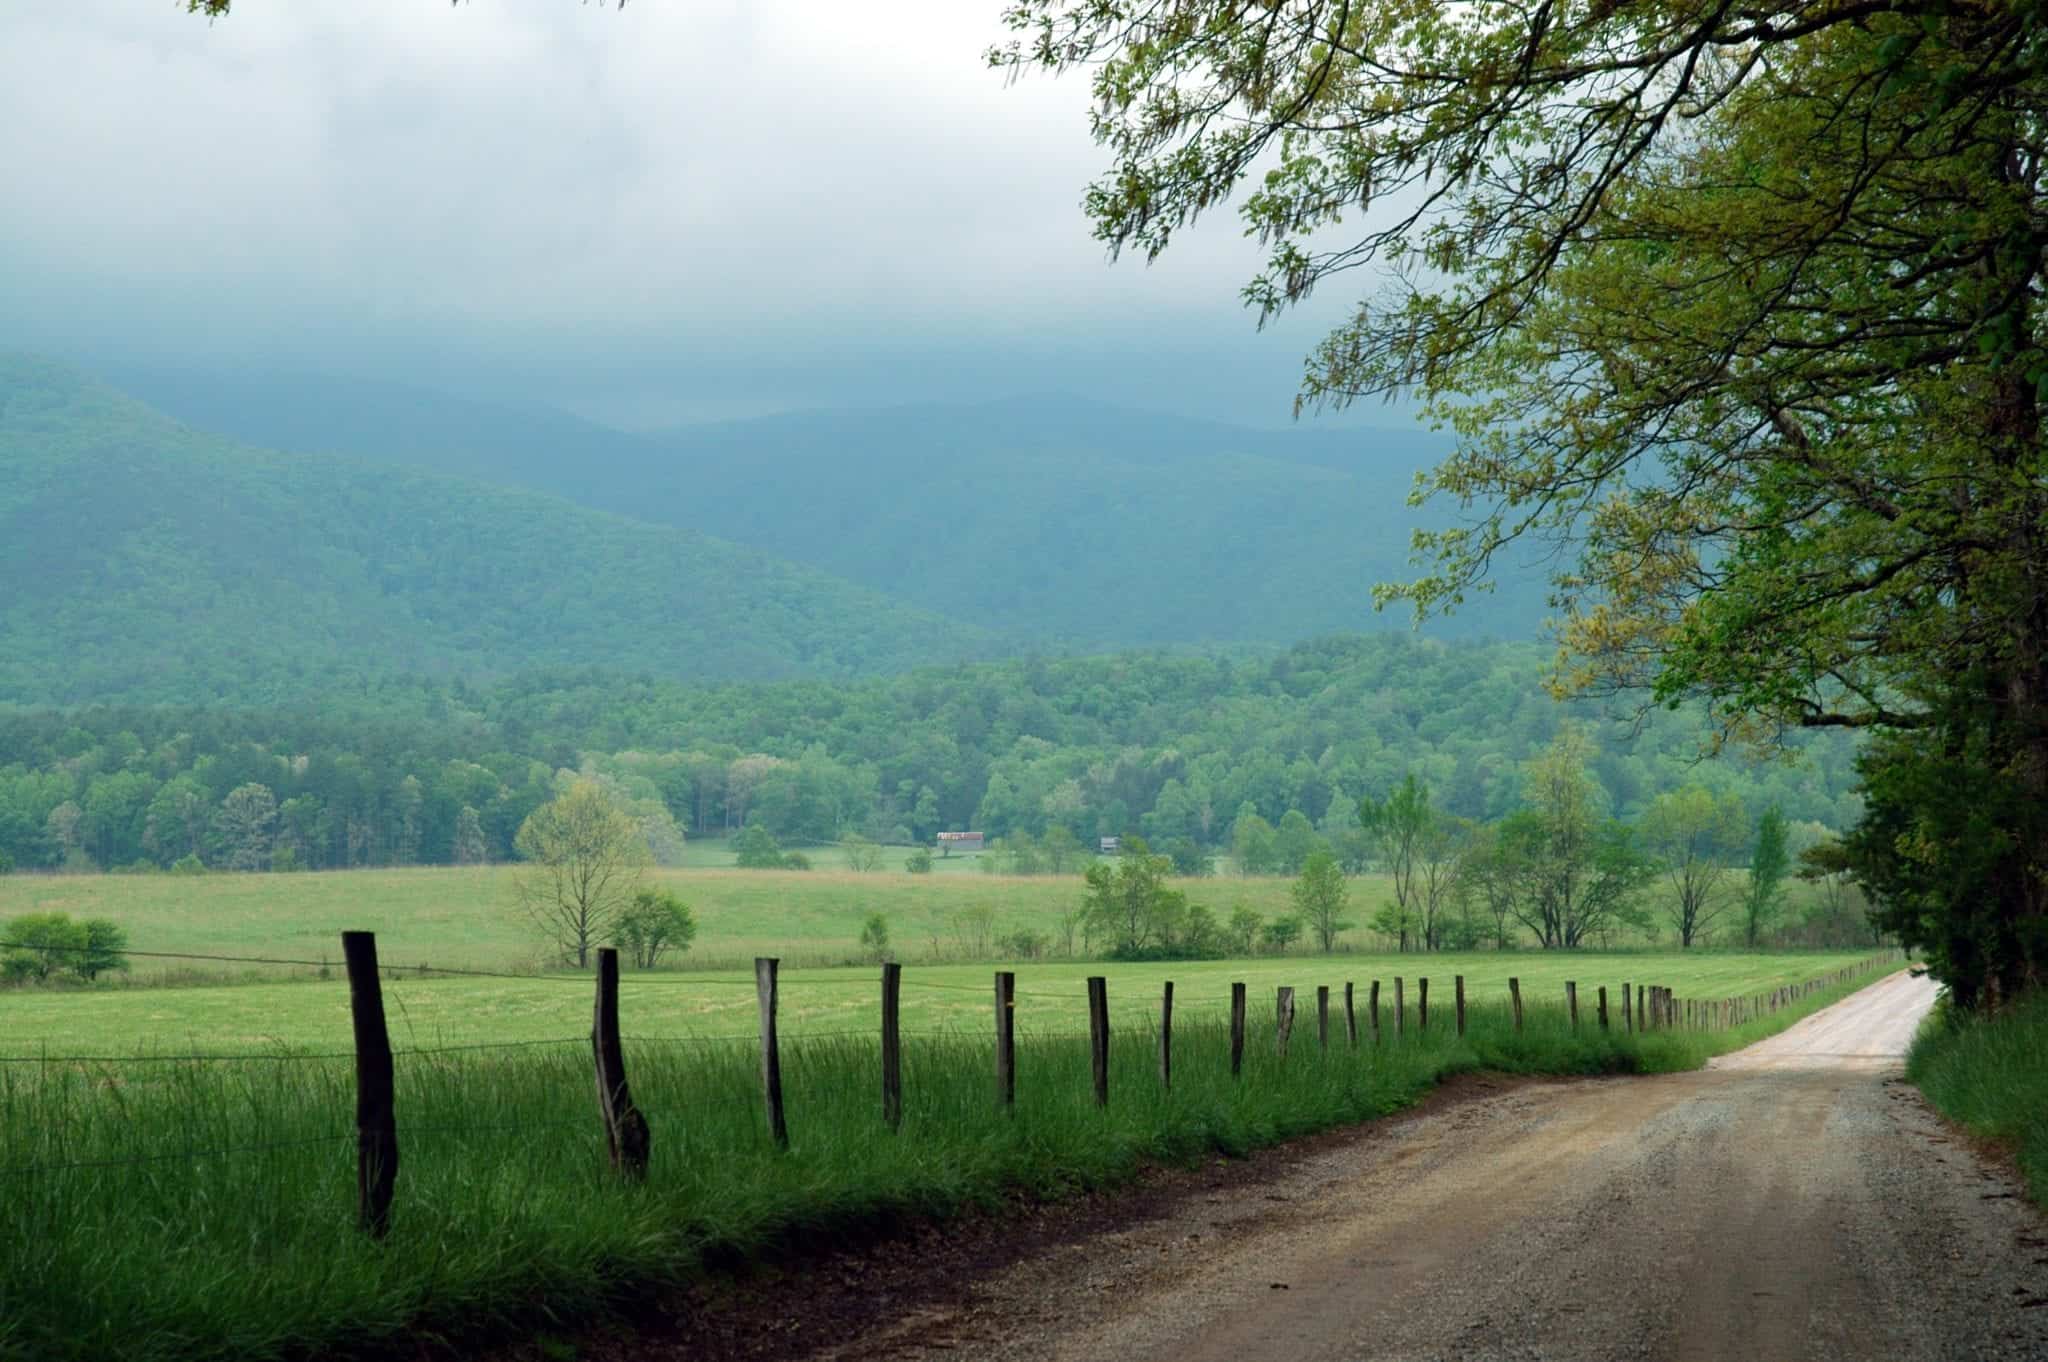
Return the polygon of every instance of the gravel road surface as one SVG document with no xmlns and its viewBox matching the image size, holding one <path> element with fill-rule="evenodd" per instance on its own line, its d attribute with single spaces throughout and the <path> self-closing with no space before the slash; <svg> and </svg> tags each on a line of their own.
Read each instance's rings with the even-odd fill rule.
<svg viewBox="0 0 2048 1362">
<path fill-rule="evenodd" d="M 1703 1072 L 1652 1078 L 1527 1083 L 1330 1139 L 1256 1177 L 1193 1183 L 1124 1223 L 1051 1240 L 1020 1259 L 951 1281 L 935 1300 L 909 1299 L 833 1339 L 809 1338 L 788 1353 L 842 1359 L 961 1357 L 1308 1362 L 1342 1359 L 2048 1359 L 2048 1229 L 2010 1176 L 1955 1137 L 1899 1078 L 1900 1059 L 1935 990 L 1902 972 Z"/>
</svg>

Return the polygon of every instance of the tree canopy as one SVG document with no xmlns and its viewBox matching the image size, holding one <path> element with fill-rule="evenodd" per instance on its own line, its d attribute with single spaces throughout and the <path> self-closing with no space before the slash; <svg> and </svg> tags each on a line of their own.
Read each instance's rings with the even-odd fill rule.
<svg viewBox="0 0 2048 1362">
<path fill-rule="evenodd" d="M 1112 164 L 1086 197 L 1099 236 L 1154 256 L 1201 213 L 1232 204 L 1270 252 L 1244 297 L 1267 318 L 1362 265 L 1380 264 L 1382 283 L 1313 353 L 1301 392 L 1311 404 L 1412 392 L 1460 446 L 1417 490 L 1467 508 L 1470 523 L 1416 534 L 1426 575 L 1380 592 L 1426 612 L 1456 607 L 1516 540 L 1557 541 L 1561 691 L 1638 690 L 1657 702 L 1703 697 L 1721 734 L 1768 740 L 1798 725 L 1884 729 L 1866 768 L 1881 835 L 1862 842 L 1861 872 L 1911 942 L 1927 948 L 1961 1003 L 2041 982 L 2048 957 L 2048 821 L 2027 812 L 2048 801 L 2048 499 L 2038 410 L 2048 379 L 2038 307 L 2048 235 L 2040 182 L 2048 52 L 2036 7 L 1997 0 L 1792 0 L 1769 8 L 1685 0 L 1570 6 L 1331 0 L 1014 0 L 1006 14 L 1018 38 L 991 58 L 1009 70 L 1089 68 L 1097 97 L 1094 126 Z M 1922 800 L 1942 771 L 1985 792 L 1969 825 Z"/>
</svg>

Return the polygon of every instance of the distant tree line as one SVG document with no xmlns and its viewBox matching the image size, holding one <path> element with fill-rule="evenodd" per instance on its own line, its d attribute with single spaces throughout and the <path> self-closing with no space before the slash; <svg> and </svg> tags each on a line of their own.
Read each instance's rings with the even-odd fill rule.
<svg viewBox="0 0 2048 1362">
<path fill-rule="evenodd" d="M 1270 656 L 1145 654 L 959 667 L 870 682 L 692 686 L 585 673 L 529 677 L 490 688 L 398 683 L 271 708 L 112 708 L 0 711 L 0 859 L 18 869 L 282 870 L 515 861 L 518 828 L 573 775 L 600 781 L 644 824 L 655 861 L 674 860 L 685 837 L 763 830 L 784 856 L 811 843 L 927 844 L 945 828 L 988 832 L 1016 873 L 1070 872 L 1100 836 L 1141 835 L 1185 877 L 1223 858 L 1245 873 L 1298 875 L 1318 848 L 1352 874 L 1374 860 L 1377 833 L 1357 820 L 1361 800 L 1388 797 L 1413 775 L 1448 818 L 1497 825 L 1527 804 L 1523 767 L 1572 718 L 1540 689 L 1541 650 L 1521 645 L 1448 646 L 1415 639 L 1350 637 L 1315 641 Z M 1805 834 L 1854 822 L 1853 744 L 1835 735 L 1814 741 L 1801 765 L 1696 764 L 1698 728 L 1683 715 L 1656 714 L 1633 743 L 1586 739 L 1581 757 L 1607 811 L 1626 822 L 1647 815 L 1660 796 L 1693 787 L 1748 825 L 1773 806 Z"/>
</svg>

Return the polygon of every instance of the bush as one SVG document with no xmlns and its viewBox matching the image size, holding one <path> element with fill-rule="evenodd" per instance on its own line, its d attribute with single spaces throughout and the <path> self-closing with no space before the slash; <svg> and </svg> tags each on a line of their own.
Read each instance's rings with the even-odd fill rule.
<svg viewBox="0 0 2048 1362">
<path fill-rule="evenodd" d="M 1277 918 L 1264 924 L 1260 931 L 1261 942 L 1273 953 L 1284 953 L 1303 933 L 1303 924 L 1300 918 L 1291 915 Z"/>
<path fill-rule="evenodd" d="M 886 961 L 889 957 L 889 932 L 886 916 L 878 911 L 869 914 L 865 920 L 858 940 L 864 953 L 877 962 Z"/>
<path fill-rule="evenodd" d="M 1005 957 L 1022 960 L 1037 960 L 1047 954 L 1052 943 L 1050 936 L 1046 933 L 1030 929 L 1022 929 L 999 939 L 997 943 L 999 950 Z"/>
<path fill-rule="evenodd" d="M 96 979 L 100 974 L 112 971 L 127 971 L 130 967 L 125 955 L 128 945 L 128 939 L 124 928 L 108 919 L 94 918 L 82 923 L 85 950 L 71 966 L 73 972 L 88 981 Z"/>
<path fill-rule="evenodd" d="M 920 847 L 914 849 L 906 856 L 904 868 L 909 874 L 928 874 L 932 872 L 934 860 L 930 849 Z"/>
<path fill-rule="evenodd" d="M 195 875 L 206 874 L 208 869 L 204 862 L 195 853 L 189 853 L 175 861 L 170 868 L 172 873 L 178 874 Z"/>
<path fill-rule="evenodd" d="M 653 968 L 666 951 L 687 952 L 698 929 L 692 911 L 674 894 L 664 890 L 640 889 L 618 916 L 614 925 L 614 942 L 638 968 Z"/>
<path fill-rule="evenodd" d="M 12 919 L 0 933 L 0 978 L 16 983 L 48 981 L 52 976 L 70 969 L 84 959 L 88 943 L 85 927 L 61 913 L 37 913 Z"/>
<path fill-rule="evenodd" d="M 732 840 L 737 865 L 742 868 L 757 869 L 785 869 L 785 859 L 778 839 L 772 831 L 758 824 L 750 824 L 742 829 Z"/>
<path fill-rule="evenodd" d="M 793 850 L 784 854 L 781 859 L 781 867 L 788 870 L 807 871 L 812 868 L 812 863 L 808 856 L 801 852 Z"/>
</svg>

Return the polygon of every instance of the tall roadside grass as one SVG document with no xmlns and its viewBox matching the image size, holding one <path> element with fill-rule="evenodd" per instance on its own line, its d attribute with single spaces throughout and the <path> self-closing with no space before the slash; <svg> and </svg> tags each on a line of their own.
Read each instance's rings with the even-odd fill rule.
<svg viewBox="0 0 2048 1362">
<path fill-rule="evenodd" d="M 1431 1025 L 1349 1047 L 1337 1017 L 1329 1049 L 1318 1046 L 1313 1009 L 1301 1016 L 1286 1057 L 1276 1054 L 1269 1013 L 1257 1021 L 1240 1076 L 1229 1073 L 1227 1030 L 1205 1019 L 1176 1025 L 1172 1090 L 1157 1082 L 1155 1035 L 1133 1026 L 1113 1035 L 1110 1105 L 1094 1106 L 1086 1037 L 1021 1034 L 1014 1110 L 997 1108 L 989 1043 L 967 1032 L 905 1037 L 903 1126 L 893 1134 L 881 1121 L 879 1050 L 867 1037 L 814 1037 L 786 1043 L 782 1060 L 791 1145 L 780 1151 L 767 1139 L 755 1047 L 727 1042 L 627 1043 L 628 1077 L 655 1135 L 646 1182 L 623 1186 L 607 1169 L 585 1046 L 401 1054 L 397 1098 L 401 1160 L 390 1238 L 373 1243 L 354 1229 L 353 1071 L 349 1061 L 285 1055 L 218 1060 L 0 1066 L 0 1357 L 11 1359 L 254 1359 L 363 1352 L 407 1331 L 469 1337 L 599 1315 L 637 1294 L 781 1243 L 869 1231 L 891 1222 L 1118 1184 L 1149 1163 L 1180 1164 L 1396 1112 L 1446 1075 L 1480 1068 L 1525 1073 L 1622 1073 L 1690 1067 L 1851 991 L 1848 984 L 1734 1033 L 1600 1031 L 1589 1014 L 1574 1032 L 1560 1008 L 1532 1006 L 1519 1034 L 1502 1006 L 1474 1006 L 1461 1039 L 1445 1006 Z"/>
<path fill-rule="evenodd" d="M 2013 1152 L 2034 1202 L 2048 1209 L 2048 997 L 2038 993 L 1994 1018 L 1962 1018 L 1950 1012 L 1944 1001 L 1929 1018 L 1908 1056 L 1907 1075 L 1939 1111 L 1977 1135 L 2003 1144 Z"/>
</svg>

